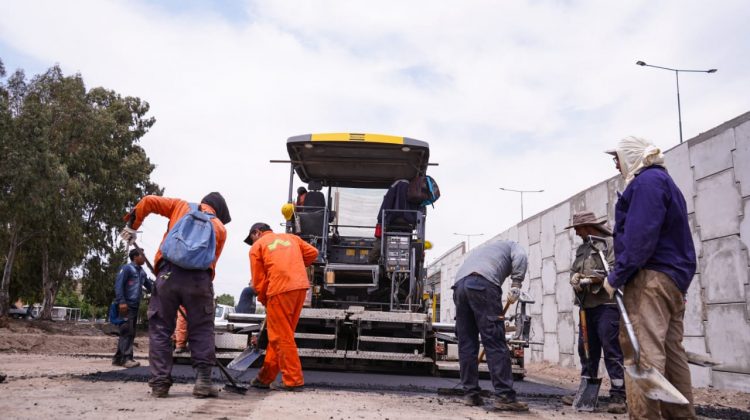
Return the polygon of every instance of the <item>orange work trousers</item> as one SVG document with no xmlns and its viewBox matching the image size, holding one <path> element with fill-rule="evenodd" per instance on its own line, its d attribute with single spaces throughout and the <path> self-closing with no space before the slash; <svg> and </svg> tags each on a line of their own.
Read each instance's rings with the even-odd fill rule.
<svg viewBox="0 0 750 420">
<path fill-rule="evenodd" d="M 176 348 L 185 348 L 187 344 L 187 328 L 188 328 L 186 319 L 182 315 L 178 310 L 177 319 L 175 331 L 174 335 L 175 345 Z M 186 309 L 182 306 L 179 307 L 186 313 Z"/>
<path fill-rule="evenodd" d="M 300 289 L 282 293 L 269 297 L 266 306 L 266 327 L 269 341 L 263 365 L 258 374 L 258 379 L 263 383 L 268 384 L 274 381 L 280 371 L 284 385 L 289 386 L 299 386 L 304 385 L 304 378 L 296 344 L 294 338 L 294 334 L 304 302 L 307 290 Z"/>
</svg>

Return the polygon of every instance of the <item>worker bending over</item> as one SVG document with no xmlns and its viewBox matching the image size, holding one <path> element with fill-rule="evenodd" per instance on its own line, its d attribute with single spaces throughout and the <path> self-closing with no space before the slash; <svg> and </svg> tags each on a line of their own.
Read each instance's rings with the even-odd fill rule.
<svg viewBox="0 0 750 420">
<path fill-rule="evenodd" d="M 513 384 L 510 354 L 505 338 L 501 287 L 507 277 L 511 277 L 512 283 L 507 295 L 507 301 L 511 303 L 516 302 L 520 295 L 520 288 L 527 269 L 527 254 L 515 241 L 497 240 L 475 249 L 467 256 L 457 273 L 453 296 L 456 308 L 456 334 L 458 339 L 460 378 L 466 397 L 465 401 L 467 405 L 483 405 L 478 382 L 478 370 L 479 336 L 486 352 L 487 362 L 495 396 L 494 407 L 499 410 L 512 411 L 528 411 L 528 405 L 517 400 Z"/>
<path fill-rule="evenodd" d="M 171 338 L 175 328 L 177 311 L 180 304 L 187 309 L 188 340 L 196 378 L 193 395 L 197 397 L 216 397 L 219 390 L 211 384 L 211 372 L 215 362 L 214 317 L 214 294 L 212 281 L 215 275 L 215 268 L 222 251 L 226 238 L 225 226 L 231 219 L 225 200 L 218 192 L 212 192 L 203 198 L 200 204 L 194 205 L 180 199 L 150 195 L 143 198 L 127 217 L 127 225 L 121 234 L 122 238 L 131 244 L 135 241 L 137 230 L 147 216 L 153 213 L 169 218 L 168 230 L 155 257 L 156 282 L 148 308 L 149 326 L 149 361 L 151 376 L 149 383 L 154 397 L 166 397 L 172 384 L 171 372 L 173 364 Z M 186 264 L 176 255 L 170 260 L 162 255 L 171 243 L 170 231 L 177 231 L 192 219 L 201 219 L 211 225 L 213 234 L 210 246 L 203 249 L 215 249 L 212 255 L 202 255 L 206 263 L 205 268 L 191 269 L 183 268 Z M 189 241 L 193 240 L 192 236 L 183 239 Z M 183 266 L 177 264 L 178 259 Z"/>
</svg>

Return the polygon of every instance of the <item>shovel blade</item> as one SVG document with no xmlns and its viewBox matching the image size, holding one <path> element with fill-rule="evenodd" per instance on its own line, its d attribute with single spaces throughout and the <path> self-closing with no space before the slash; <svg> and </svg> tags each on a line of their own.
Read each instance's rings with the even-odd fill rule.
<svg viewBox="0 0 750 420">
<path fill-rule="evenodd" d="M 601 385 L 601 379 L 597 378 L 591 378 L 585 376 L 581 378 L 581 382 L 572 404 L 577 411 L 589 412 L 593 412 L 596 408 L 598 401 L 599 390 Z"/>
<path fill-rule="evenodd" d="M 635 383 L 648 398 L 674 404 L 680 404 L 684 405 L 690 403 L 680 391 L 675 388 L 661 373 L 652 368 L 640 368 L 633 365 L 626 367 L 626 370 Z"/>
<path fill-rule="evenodd" d="M 252 347 L 248 347 L 239 355 L 232 360 L 227 366 L 230 370 L 231 369 L 243 372 L 247 370 L 261 355 L 259 349 Z"/>
</svg>

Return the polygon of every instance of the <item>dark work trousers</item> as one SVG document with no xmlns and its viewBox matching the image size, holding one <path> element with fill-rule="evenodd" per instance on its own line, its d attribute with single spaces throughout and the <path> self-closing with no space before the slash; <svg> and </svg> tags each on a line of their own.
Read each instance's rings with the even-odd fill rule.
<svg viewBox="0 0 750 420">
<path fill-rule="evenodd" d="M 578 351 L 582 367 L 581 375 L 597 377 L 599 363 L 603 349 L 605 365 L 611 382 L 610 396 L 625 396 L 623 361 L 623 354 L 619 342 L 620 312 L 616 305 L 604 304 L 593 308 L 585 308 L 589 345 L 589 364 L 586 363 L 581 327 L 579 322 L 579 330 Z"/>
<path fill-rule="evenodd" d="M 121 364 L 128 360 L 133 360 L 133 346 L 136 334 L 136 325 L 138 313 L 138 305 L 134 306 L 129 305 L 128 310 L 127 319 L 123 323 L 119 325 L 119 336 L 117 350 L 113 358 L 114 363 Z"/>
<path fill-rule="evenodd" d="M 194 368 L 215 365 L 214 316 L 214 298 L 213 287 L 210 271 L 204 270 L 186 270 L 167 262 L 159 268 L 148 309 L 149 327 L 149 360 L 151 376 L 149 383 L 151 387 L 172 386 L 171 372 L 173 364 L 171 337 L 175 330 L 178 307 L 182 304 L 186 309 L 188 332 L 188 341 Z"/>
<path fill-rule="evenodd" d="M 463 388 L 467 395 L 480 392 L 478 367 L 479 335 L 485 350 L 487 362 L 495 395 L 514 400 L 516 396 L 513 386 L 512 372 L 510 354 L 506 342 L 503 320 L 498 319 L 502 311 L 501 288 L 480 276 L 473 274 L 460 280 L 453 286 L 454 292 L 453 296 L 456 309 L 456 335 L 458 339 L 460 378 Z"/>
</svg>

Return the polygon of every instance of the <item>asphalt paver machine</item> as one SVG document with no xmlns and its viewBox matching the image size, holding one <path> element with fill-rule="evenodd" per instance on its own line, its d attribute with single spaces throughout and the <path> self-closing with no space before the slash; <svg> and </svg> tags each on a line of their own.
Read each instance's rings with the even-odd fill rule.
<svg viewBox="0 0 750 420">
<path fill-rule="evenodd" d="M 424 259 L 427 210 L 424 206 L 405 207 L 397 203 L 396 208 L 381 207 L 384 195 L 398 182 L 406 182 L 426 173 L 429 165 L 429 143 L 411 138 L 371 134 L 336 133 L 302 135 L 289 138 L 286 143 L 289 160 L 270 162 L 290 164 L 288 203 L 295 203 L 296 186 L 303 185 L 308 189 L 303 205 L 297 205 L 293 215 L 284 222 L 287 232 L 296 234 L 320 250 L 318 259 L 308 270 L 310 288 L 295 336 L 304 367 L 337 368 L 351 370 L 434 369 L 435 341 L 427 306 L 423 294 L 425 274 Z M 251 324 L 260 321 L 257 315 L 231 314 L 229 329 L 243 327 L 246 332 L 257 331 Z M 377 214 L 381 212 L 380 238 L 375 238 Z M 408 217 L 388 217 L 391 211 Z"/>
</svg>

